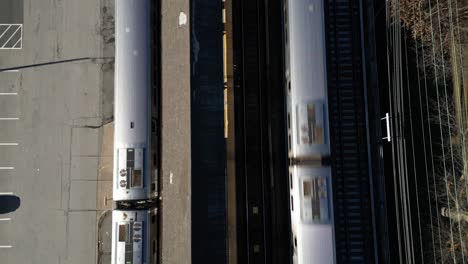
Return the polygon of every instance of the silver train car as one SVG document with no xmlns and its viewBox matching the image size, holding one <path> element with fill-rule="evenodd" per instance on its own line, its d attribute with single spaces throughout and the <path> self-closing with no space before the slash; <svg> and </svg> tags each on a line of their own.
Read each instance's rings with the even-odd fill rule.
<svg viewBox="0 0 468 264">
<path fill-rule="evenodd" d="M 291 227 L 293 255 L 293 262 L 298 264 L 315 263 L 336 263 L 331 167 L 322 165 L 322 160 L 330 156 L 330 149 L 326 69 L 326 55 L 324 5 L 323 0 L 286 0 L 284 7 L 285 81 L 287 101 L 288 155 L 291 162 L 289 170 Z"/>
<path fill-rule="evenodd" d="M 111 263 L 116 264 L 155 264 L 157 260 L 157 256 L 156 252 L 157 248 L 157 240 L 155 239 L 157 230 L 157 225 L 155 219 L 155 214 L 150 210 L 114 210 L 112 214 L 112 238 Z"/>
<path fill-rule="evenodd" d="M 291 204 L 291 220 L 292 232 L 293 254 L 293 263 L 336 263 L 335 258 L 334 226 L 333 223 L 331 177 L 331 171 L 329 167 L 317 167 L 302 165 L 302 166 L 290 166 Z"/>
<path fill-rule="evenodd" d="M 114 157 L 113 180 L 113 200 L 118 201 L 142 200 L 154 198 L 156 194 L 156 182 L 157 176 L 155 150 L 155 119 L 153 108 L 154 104 L 152 98 L 152 61 L 151 0 L 115 0 L 115 76 L 114 107 Z"/>
<path fill-rule="evenodd" d="M 330 154 L 328 119 L 328 110 L 326 78 L 326 58 L 324 26 L 323 0 L 288 0 L 286 5 L 285 18 L 286 76 L 288 115 L 288 126 L 291 132 L 288 134 L 289 156 L 298 159 L 309 159 L 313 157 L 323 156 Z"/>
</svg>

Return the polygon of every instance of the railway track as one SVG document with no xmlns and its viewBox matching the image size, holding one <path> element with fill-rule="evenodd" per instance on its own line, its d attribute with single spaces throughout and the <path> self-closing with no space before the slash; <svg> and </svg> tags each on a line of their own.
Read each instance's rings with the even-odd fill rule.
<svg viewBox="0 0 468 264">
<path fill-rule="evenodd" d="M 375 204 L 381 206 L 385 203 L 381 196 L 375 198 L 376 190 L 381 190 L 381 161 L 378 153 L 380 141 L 379 113 L 378 102 L 372 101 L 373 97 L 379 99 L 374 77 L 365 72 L 375 70 L 368 66 L 369 62 L 366 57 L 373 45 L 366 42 L 363 34 L 368 33 L 369 28 L 365 28 L 367 10 L 363 9 L 362 5 L 369 7 L 369 1 L 335 0 L 328 0 L 326 5 L 327 63 L 332 157 L 331 162 L 334 193 L 335 227 L 336 254 L 338 263 L 379 263 L 379 254 L 385 251 L 385 234 L 381 231 L 386 223 L 380 221 L 382 213 Z M 375 86 L 368 86 L 366 82 L 371 82 Z"/>
<path fill-rule="evenodd" d="M 292 254 L 289 214 L 288 166 L 286 142 L 285 97 L 283 83 L 283 47 L 282 33 L 275 32 L 275 28 L 282 28 L 282 6 L 266 0 L 250 1 L 233 1 L 234 53 L 234 80 L 236 139 L 237 219 L 238 263 L 290 263 Z M 377 80 L 365 74 L 375 71 L 372 53 L 372 42 L 366 39 L 366 34 L 373 34 L 371 26 L 365 24 L 373 14 L 368 1 L 338 0 L 327 0 L 325 4 L 327 51 L 327 69 L 331 157 L 324 162 L 331 166 L 334 192 L 335 242 L 337 263 L 378 263 L 379 257 L 385 250 L 385 242 L 384 199 L 380 196 L 374 197 L 382 188 L 380 159 L 378 154 L 380 141 L 379 103 L 371 100 L 379 92 L 368 87 L 368 82 L 375 89 Z"/>
<path fill-rule="evenodd" d="M 284 111 L 284 97 L 282 65 L 282 25 L 281 21 L 282 7 L 279 1 L 253 0 L 255 1 L 233 1 L 234 77 L 236 153 L 237 228 L 237 251 L 238 263 L 289 263 L 290 247 L 288 195 L 287 168 Z"/>
</svg>

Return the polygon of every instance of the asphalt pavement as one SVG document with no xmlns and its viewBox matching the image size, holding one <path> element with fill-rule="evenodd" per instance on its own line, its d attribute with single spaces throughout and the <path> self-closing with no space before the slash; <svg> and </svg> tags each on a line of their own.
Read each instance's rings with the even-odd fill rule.
<svg viewBox="0 0 468 264">
<path fill-rule="evenodd" d="M 25 0 L 0 0 L 0 24 L 10 24 L 23 23 L 23 1 Z"/>
<path fill-rule="evenodd" d="M 2 264 L 73 263 L 96 263 L 98 230 L 97 221 L 102 212 L 97 192 L 103 130 L 99 126 L 112 115 L 112 61 L 95 59 L 86 61 L 59 64 L 23 69 L 16 72 L 0 72 L 0 193 L 13 193 L 21 198 L 21 205 L 17 211 L 0 216 L 0 259 Z M 103 29 L 103 5 L 110 1 L 80 0 L 24 0 L 24 10 L 18 14 L 24 15 L 23 49 L 19 50 L 0 50 L 0 68 L 86 57 L 101 58 L 113 53 L 108 47 L 111 43 L 106 44 Z M 9 4 L 0 0 L 0 10 L 5 10 L 2 5 Z"/>
<path fill-rule="evenodd" d="M 21 198 L 21 206 L 16 212 L 0 216 L 0 263 L 5 264 L 62 263 L 66 264 L 83 263 L 109 262 L 109 218 L 104 217 L 107 210 L 112 209 L 112 196 L 110 187 L 112 176 L 112 124 L 101 126 L 113 118 L 113 0 L 23 0 L 24 11 L 17 14 L 24 20 L 22 50 L 0 50 L 0 69 L 18 66 L 87 57 L 95 59 L 29 68 L 14 72 L 0 72 L 0 193 L 13 193 Z M 188 0 L 166 0 L 161 3 L 162 23 L 162 99 L 162 161 L 161 166 L 162 228 L 161 263 L 191 263 L 191 199 L 190 70 L 190 17 Z M 5 8 L 9 3 L 0 0 L 0 9 L 11 15 Z M 98 253 L 98 239 L 102 245 Z"/>
</svg>

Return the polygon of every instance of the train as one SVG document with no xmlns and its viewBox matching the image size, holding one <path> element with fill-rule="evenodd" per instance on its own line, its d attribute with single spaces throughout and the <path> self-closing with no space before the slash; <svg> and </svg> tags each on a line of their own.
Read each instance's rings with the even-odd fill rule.
<svg viewBox="0 0 468 264">
<path fill-rule="evenodd" d="M 158 166 L 158 101 L 155 72 L 155 44 L 155 6 L 159 1 L 143 0 L 115 0 L 115 61 L 114 102 L 113 199 L 116 203 L 116 209 L 112 213 L 112 241 L 111 258 L 112 264 L 157 264 L 157 230 Z"/>
<path fill-rule="evenodd" d="M 152 24 L 151 6 L 153 1 L 147 0 L 130 1 L 126 0 L 115 0 L 115 71 L 114 94 L 114 140 L 113 197 L 114 201 L 132 201 L 154 199 L 157 195 L 157 166 L 158 160 L 156 148 L 157 144 L 157 117 L 155 113 L 156 102 L 154 98 L 152 62 L 153 53 Z"/>
<path fill-rule="evenodd" d="M 284 17 L 285 77 L 287 120 L 287 138 L 289 165 L 289 181 L 292 254 L 293 264 L 319 263 L 336 263 L 332 176 L 332 168 L 324 162 L 331 157 L 327 89 L 324 2 L 320 0 L 284 0 Z M 151 10 L 156 1 L 146 0 L 115 0 L 115 47 L 114 136 L 113 198 L 118 204 L 112 215 L 112 263 L 154 263 L 156 258 L 157 244 L 156 236 L 157 228 L 157 211 L 149 206 L 153 200 L 157 199 L 158 158 L 157 151 L 157 97 L 154 90 L 153 57 L 154 50 L 152 22 L 154 18 Z"/>
<path fill-rule="evenodd" d="M 283 17 L 284 23 L 285 73 L 287 138 L 289 166 L 289 180 L 292 256 L 292 261 L 296 264 L 319 263 L 336 263 L 335 236 L 333 205 L 332 170 L 326 161 L 331 158 L 328 107 L 326 61 L 325 17 L 323 0 L 285 0 Z"/>
<path fill-rule="evenodd" d="M 114 210 L 112 213 L 112 238 L 111 263 L 116 264 L 140 263 L 155 264 L 157 260 L 157 245 L 156 234 L 157 230 L 156 213 L 151 210 Z"/>
</svg>

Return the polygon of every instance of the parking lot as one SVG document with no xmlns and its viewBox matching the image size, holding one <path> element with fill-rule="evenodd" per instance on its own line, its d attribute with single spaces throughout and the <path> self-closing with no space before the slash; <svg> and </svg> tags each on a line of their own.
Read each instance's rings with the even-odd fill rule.
<svg viewBox="0 0 468 264">
<path fill-rule="evenodd" d="M 31 64 L 45 63 L 75 58 L 90 57 L 94 59 L 22 69 L 18 71 L 0 72 L 0 194 L 13 194 L 21 197 L 21 204 L 18 210 L 12 213 L 0 216 L 0 258 L 2 264 L 31 263 L 96 263 L 98 234 L 97 221 L 106 208 L 106 199 L 112 199 L 106 184 L 110 183 L 108 166 L 102 162 L 113 162 L 102 155 L 104 138 L 102 124 L 112 118 L 112 101 L 113 73 L 110 60 L 103 58 L 113 54 L 103 34 L 103 5 L 111 1 L 77 0 L 24 0 L 24 10 L 19 14 L 24 14 L 23 39 L 23 48 L 19 50 L 0 50 L 0 69 Z"/>
</svg>

